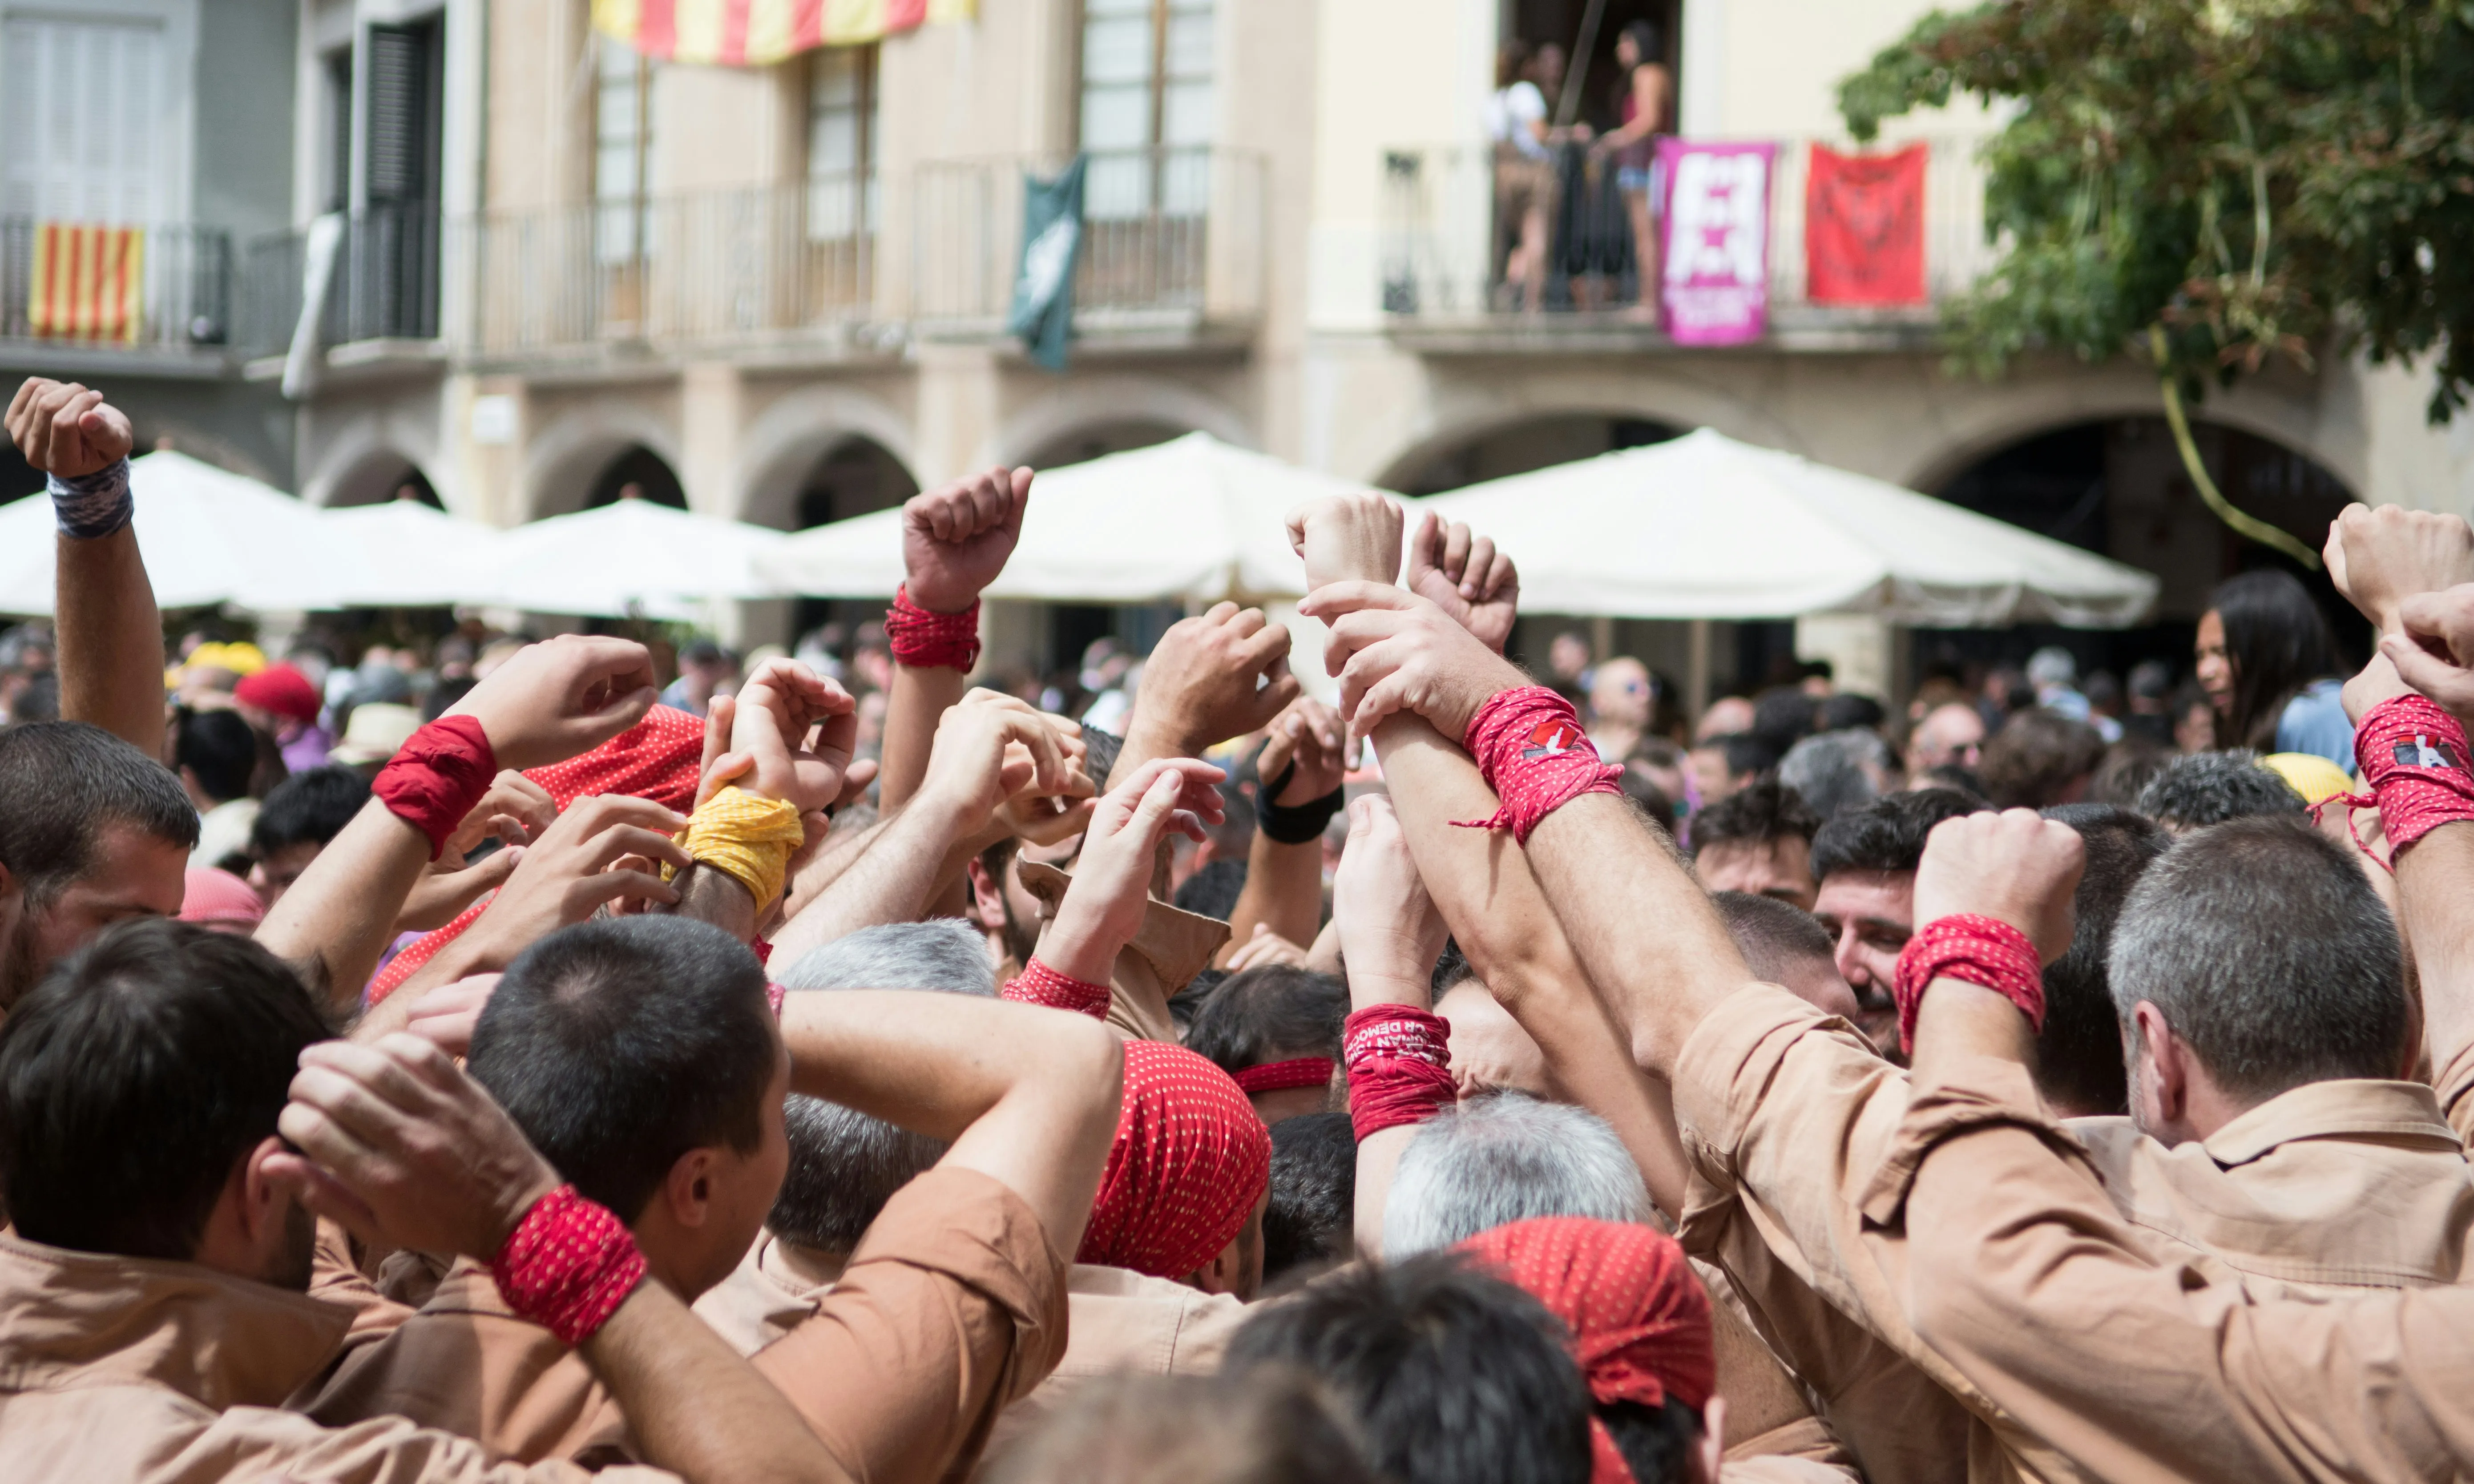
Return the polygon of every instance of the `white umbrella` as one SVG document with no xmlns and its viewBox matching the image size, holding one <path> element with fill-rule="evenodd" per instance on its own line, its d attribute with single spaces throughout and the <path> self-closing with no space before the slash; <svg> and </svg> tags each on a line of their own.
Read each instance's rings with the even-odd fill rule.
<svg viewBox="0 0 2474 1484">
<path fill-rule="evenodd" d="M 343 597 L 356 607 L 424 606 L 492 600 L 490 591 L 480 586 L 473 574 L 490 571 L 503 533 L 479 523 L 453 517 L 417 500 L 398 499 L 373 504 L 327 509 L 323 519 L 349 542 L 362 558 L 355 579 Z"/>
<path fill-rule="evenodd" d="M 679 510 L 636 497 L 594 509 L 538 521 L 502 532 L 475 573 L 469 600 L 552 614 L 687 616 L 704 601 L 780 596 L 787 590 L 757 574 L 757 559 L 786 540 L 780 531 Z"/>
<path fill-rule="evenodd" d="M 1303 596 L 1303 568 L 1285 537 L 1285 514 L 1300 502 L 1325 495 L 1367 493 L 1369 486 L 1296 466 L 1194 432 L 1166 443 L 1038 474 L 1026 513 L 1021 542 L 986 596 L 1101 603 L 1282 599 Z M 837 522 L 789 538 L 759 565 L 786 590 L 817 596 L 889 596 L 904 577 L 899 509 Z"/>
<path fill-rule="evenodd" d="M 2152 607 L 2160 582 L 2150 573 L 1898 486 L 1733 440 L 1707 428 L 1665 442 L 1483 483 L 1417 502 L 1474 526 L 1514 555 L 1520 568 L 1523 608 L 1542 612 L 1657 619 L 1774 619 L 1827 612 L 1869 614 L 1918 626 L 1988 626 L 2045 620 L 2072 627 L 2121 627 L 2141 621 Z"/>
<path fill-rule="evenodd" d="M 159 605 L 167 609 L 230 602 L 264 611 L 338 607 L 358 576 L 363 557 L 313 508 L 255 479 L 216 468 L 176 450 L 158 450 L 132 460 L 137 545 Z M 37 494 L 0 507 L 0 612 L 49 615 L 54 609 L 54 518 L 50 500 Z"/>
</svg>

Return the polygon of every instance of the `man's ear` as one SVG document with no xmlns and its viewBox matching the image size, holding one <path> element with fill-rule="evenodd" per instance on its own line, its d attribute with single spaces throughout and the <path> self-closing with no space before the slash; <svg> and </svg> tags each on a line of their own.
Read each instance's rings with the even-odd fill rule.
<svg viewBox="0 0 2474 1484">
<path fill-rule="evenodd" d="M 660 1194 L 676 1225 L 683 1228 L 702 1228 L 711 1216 L 716 1181 L 716 1151 L 710 1147 L 698 1147 L 686 1152 L 671 1165 Z"/>
<path fill-rule="evenodd" d="M 1005 910 L 1000 887 L 988 871 L 982 858 L 973 857 L 966 864 L 966 873 L 971 894 L 971 918 L 976 926 L 986 932 L 1001 932 L 1005 926 Z"/>
<path fill-rule="evenodd" d="M 1725 1450 L 1725 1402 L 1723 1397 L 1713 1396 L 1704 1405 L 1702 1434 L 1690 1455 L 1695 1484 L 1719 1484 Z"/>
<path fill-rule="evenodd" d="M 2157 1114 L 2163 1122 L 2179 1121 L 2187 1110 L 2190 1092 L 2190 1071 L 2187 1048 L 2173 1034 L 2159 1009 L 2144 999 L 2134 1007 L 2133 1019 L 2150 1067 Z"/>
<path fill-rule="evenodd" d="M 268 1166 L 271 1157 L 287 1153 L 281 1137 L 270 1135 L 249 1151 L 234 1173 L 240 1195 L 236 1211 L 243 1233 L 254 1242 L 262 1241 L 270 1226 L 279 1227 L 287 1220 L 290 1207 L 300 1199 L 298 1180 Z"/>
</svg>

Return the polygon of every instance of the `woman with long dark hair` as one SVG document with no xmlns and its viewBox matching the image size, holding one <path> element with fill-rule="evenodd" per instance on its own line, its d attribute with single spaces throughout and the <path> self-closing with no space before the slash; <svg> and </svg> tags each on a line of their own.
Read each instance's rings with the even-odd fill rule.
<svg viewBox="0 0 2474 1484">
<path fill-rule="evenodd" d="M 2350 771 L 2354 765 L 2353 729 L 2341 706 L 2333 641 L 2323 615 L 2300 582 L 2288 572 L 2268 569 L 2240 574 L 2219 586 L 2198 624 L 2195 645 L 2197 677 L 2219 718 L 2215 743 L 2221 747 L 2248 747 L 2264 753 L 2301 752 L 2325 757 Z"/>
</svg>

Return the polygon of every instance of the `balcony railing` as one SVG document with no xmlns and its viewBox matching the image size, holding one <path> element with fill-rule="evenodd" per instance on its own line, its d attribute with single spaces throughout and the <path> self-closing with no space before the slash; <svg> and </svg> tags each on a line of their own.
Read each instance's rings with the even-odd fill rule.
<svg viewBox="0 0 2474 1484">
<path fill-rule="evenodd" d="M 1200 146 L 1091 152 L 1085 179 L 1085 222 L 1075 285 L 1077 323 L 1087 328 L 1190 328 L 1205 324 L 1242 324 L 1257 318 L 1263 309 L 1265 255 L 1264 160 L 1252 152 Z M 917 174 L 912 256 L 913 318 L 946 332 L 993 330 L 1009 311 L 1019 264 L 1026 174 L 1053 177 L 1066 159 L 1016 158 L 929 162 Z"/>
<path fill-rule="evenodd" d="M 440 276 L 440 216 L 434 206 L 376 206 L 346 217 L 328 276 L 319 327 L 320 343 L 329 346 L 386 339 L 431 340 L 439 335 Z M 243 344 L 251 356 L 281 354 L 291 346 L 308 281 L 308 249 L 314 229 L 303 228 L 258 239 L 248 247 Z"/>
<path fill-rule="evenodd" d="M 1467 324 L 1529 313 L 1568 323 L 1645 322 L 1657 296 L 1642 294 L 1634 201 L 1618 185 L 1612 160 L 1589 160 L 1578 147 L 1567 147 L 1553 161 L 1545 274 L 1533 306 L 1530 280 L 1509 281 L 1506 265 L 1522 231 L 1520 199 L 1499 176 L 1492 151 L 1468 148 L 1401 149 L 1384 154 L 1380 204 L 1382 308 L 1398 323 Z M 1996 258 L 1983 231 L 1983 178 L 1973 137 L 1928 138 L 1923 222 L 1927 297 L 1934 302 L 1973 282 Z M 1789 319 L 1922 319 L 1928 309 L 1845 310 L 1811 304 L 1807 293 L 1806 200 L 1812 140 L 1788 140 L 1778 145 L 1768 217 L 1769 303 Z"/>
<path fill-rule="evenodd" d="M 0 339 L 56 344 L 65 350 L 111 352 L 184 351 L 224 345 L 231 332 L 231 245 L 225 231 L 191 226 L 110 227 L 45 222 L 12 215 L 0 218 Z"/>
<path fill-rule="evenodd" d="M 478 269 L 469 347 L 485 357 L 575 351 L 608 343 L 747 341 L 845 331 L 875 319 L 876 182 L 854 177 L 820 177 L 788 186 L 745 188 L 488 214 L 464 230 Z"/>
</svg>

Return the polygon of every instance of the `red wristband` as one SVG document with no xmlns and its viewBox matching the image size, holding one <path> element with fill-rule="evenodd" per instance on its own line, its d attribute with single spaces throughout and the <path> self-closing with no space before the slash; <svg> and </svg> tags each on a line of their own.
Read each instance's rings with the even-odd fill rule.
<svg viewBox="0 0 2474 1484">
<path fill-rule="evenodd" d="M 934 613 L 918 607 L 909 598 L 906 584 L 899 589 L 884 621 L 893 659 L 908 669 L 949 668 L 967 672 L 975 666 L 980 650 L 978 635 L 979 603 L 975 600 L 969 609 L 956 614 Z"/>
<path fill-rule="evenodd" d="M 2005 996 L 2027 1016 L 2032 1029 L 2040 1033 L 2046 1013 L 2040 959 L 2031 940 L 2018 929 L 1994 917 L 1973 914 L 1953 914 L 1935 920 L 1913 934 L 1901 953 L 1894 975 L 1894 995 L 1900 1014 L 1901 1046 L 1912 1051 L 1915 1018 L 1923 991 L 1938 977 L 1973 983 Z"/>
<path fill-rule="evenodd" d="M 782 1013 L 787 995 L 787 987 L 777 983 L 767 982 L 765 989 L 769 1009 L 778 1022 Z"/>
<path fill-rule="evenodd" d="M 1232 1074 L 1237 1085 L 1248 1094 L 1327 1085 L 1331 1079 L 1335 1064 L 1330 1058 L 1311 1057 L 1245 1067 Z"/>
<path fill-rule="evenodd" d="M 1076 980 L 1052 969 L 1033 957 L 1021 975 L 1007 983 L 1001 991 L 1002 999 L 1075 1011 L 1104 1019 L 1110 999 L 1110 986 Z"/>
<path fill-rule="evenodd" d="M 1605 764 L 1587 738 L 1572 704 L 1553 690 L 1530 685 L 1497 693 L 1471 718 L 1463 743 L 1502 803 L 1496 815 L 1484 821 L 1453 821 L 1466 827 L 1511 830 L 1521 845 L 1548 813 L 1588 792 L 1620 793 L 1621 767 Z"/>
<path fill-rule="evenodd" d="M 497 771 L 493 749 L 479 721 L 471 716 L 446 716 L 418 729 L 375 778 L 371 791 L 389 810 L 422 831 L 431 840 L 433 862 L 442 854 L 445 842 L 486 793 Z"/>
<path fill-rule="evenodd" d="M 1362 1140 L 1386 1129 L 1425 1122 L 1457 1101 L 1457 1087 L 1449 1072 L 1448 1023 L 1431 1013 L 1406 1005 L 1389 1004 L 1369 1007 L 1349 1014 L 1344 1028 L 1344 1059 L 1347 1070 L 1349 1107 L 1355 1137 Z"/>
<path fill-rule="evenodd" d="M 2322 802 L 2377 807 L 2391 859 L 2440 824 L 2474 819 L 2474 757 L 2462 722 L 2422 694 L 2411 693 L 2385 700 L 2366 713 L 2356 732 L 2356 752 L 2361 777 L 2368 792 L 2342 794 Z"/>
<path fill-rule="evenodd" d="M 626 1226 L 610 1210 L 581 1196 L 572 1185 L 562 1185 L 537 1202 L 512 1230 L 491 1266 L 502 1299 L 519 1317 L 544 1326 L 571 1348 L 595 1333 L 646 1276 L 647 1265 Z"/>
</svg>

